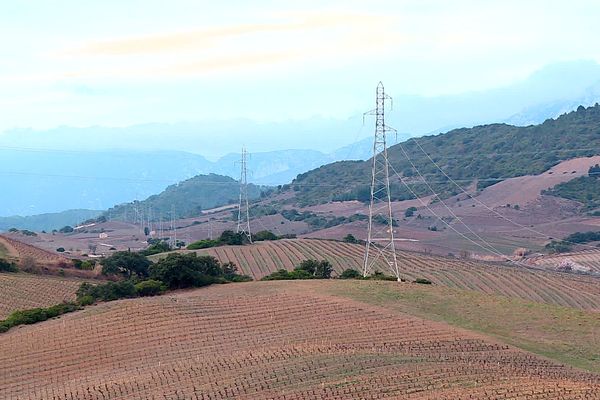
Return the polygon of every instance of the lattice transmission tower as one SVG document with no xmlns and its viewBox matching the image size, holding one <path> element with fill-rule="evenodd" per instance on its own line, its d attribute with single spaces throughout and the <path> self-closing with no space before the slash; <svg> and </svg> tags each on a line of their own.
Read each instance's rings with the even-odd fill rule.
<svg viewBox="0 0 600 400">
<path fill-rule="evenodd" d="M 397 138 L 397 131 L 385 125 L 385 106 L 387 99 L 392 103 L 392 98 L 385 93 L 383 84 L 380 82 L 377 87 L 376 94 L 376 108 L 363 115 L 375 115 L 375 130 L 373 150 L 371 193 L 369 209 L 368 231 L 363 268 L 363 276 L 367 276 L 374 268 L 377 262 L 381 260 L 386 263 L 393 274 L 400 281 L 400 276 L 394 238 L 394 222 L 391 204 L 389 166 L 386 138 L 388 132 L 394 132 Z"/>
<path fill-rule="evenodd" d="M 243 148 L 240 162 L 241 166 L 241 174 L 239 183 L 240 185 L 240 192 L 238 214 L 237 233 L 242 233 L 246 235 L 250 243 L 252 243 L 252 237 L 250 227 L 249 202 L 248 197 L 247 167 L 247 158 L 248 154 L 245 148 Z"/>
</svg>

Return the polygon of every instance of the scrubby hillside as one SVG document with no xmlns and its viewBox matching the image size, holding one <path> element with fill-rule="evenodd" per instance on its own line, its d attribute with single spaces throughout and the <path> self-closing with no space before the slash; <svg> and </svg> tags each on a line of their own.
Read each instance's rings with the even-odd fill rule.
<svg viewBox="0 0 600 400">
<path fill-rule="evenodd" d="M 108 210 L 104 215 L 112 219 L 131 221 L 139 220 L 142 214 L 146 220 L 150 219 L 157 221 L 161 216 L 165 220 L 191 217 L 200 214 L 202 210 L 218 207 L 236 201 L 239 197 L 239 183 L 232 178 L 214 174 L 200 175 L 171 186 L 159 194 L 151 196 L 145 200 L 116 206 Z M 248 194 L 250 199 L 255 199 L 260 196 L 261 188 L 255 185 L 249 185 Z"/>
<path fill-rule="evenodd" d="M 389 149 L 389 157 L 392 167 L 391 173 L 395 178 L 392 187 L 393 198 L 399 201 L 416 197 L 398 181 L 398 176 L 404 176 L 418 196 L 430 195 L 431 191 L 422 182 L 411 162 L 430 183 L 435 191 L 445 196 L 456 194 L 460 191 L 434 164 L 429 157 L 451 178 L 458 181 L 464 187 L 476 182 L 479 189 L 511 177 L 540 174 L 563 160 L 600 154 L 600 105 L 588 108 L 579 107 L 578 110 L 535 126 L 521 127 L 499 124 L 480 126 L 469 129 L 459 129 L 440 135 L 411 139 Z M 366 200 L 369 196 L 371 161 L 349 161 L 330 164 L 298 176 L 291 186 L 300 204 L 314 204 L 337 200 Z M 410 157 L 410 162 L 404 153 Z"/>
</svg>

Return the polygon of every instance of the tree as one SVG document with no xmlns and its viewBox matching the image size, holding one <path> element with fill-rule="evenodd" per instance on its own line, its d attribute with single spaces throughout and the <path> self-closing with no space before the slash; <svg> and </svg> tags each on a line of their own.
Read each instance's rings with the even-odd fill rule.
<svg viewBox="0 0 600 400">
<path fill-rule="evenodd" d="M 353 244 L 358 243 L 358 241 L 355 237 L 355 236 L 351 234 L 347 234 L 343 239 L 343 241 L 347 243 L 351 243 Z"/>
<path fill-rule="evenodd" d="M 358 271 L 354 269 L 345 269 L 340 276 L 340 279 L 358 279 L 362 277 L 362 276 L 359 271 Z"/>
<path fill-rule="evenodd" d="M 412 217 L 417 210 L 417 208 L 415 207 L 409 207 L 405 212 L 404 216 L 407 218 Z"/>
<path fill-rule="evenodd" d="M 179 288 L 204 286 L 218 281 L 217 277 L 222 277 L 223 271 L 218 260 L 211 256 L 198 256 L 194 253 L 189 254 L 170 254 L 165 258 L 149 267 L 150 278 L 164 282 L 170 289 Z"/>
<path fill-rule="evenodd" d="M 245 235 L 241 233 L 237 233 L 232 231 L 233 230 L 225 230 L 227 231 L 223 231 L 219 239 L 220 242 L 227 245 L 241 245 L 245 244 L 246 240 L 247 240 Z"/>
<path fill-rule="evenodd" d="M 123 251 L 124 252 L 117 252 L 102 261 L 102 273 L 106 275 L 113 274 L 122 274 L 131 277 L 135 275 L 139 277 L 147 277 L 149 273 L 149 268 L 152 263 L 147 258 L 141 254 Z"/>
<path fill-rule="evenodd" d="M 301 261 L 299 266 L 295 268 L 295 271 L 305 271 L 309 275 L 315 278 L 320 279 L 329 279 L 333 270 L 332 266 L 327 260 L 317 261 L 312 259 Z"/>
<path fill-rule="evenodd" d="M 74 228 L 70 226 L 65 226 L 59 230 L 59 232 L 64 234 L 67 233 L 72 233 L 74 230 Z"/>
<path fill-rule="evenodd" d="M 7 272 L 17 272 L 18 270 L 17 266 L 13 263 L 2 259 L 0 259 L 0 271 Z"/>
</svg>

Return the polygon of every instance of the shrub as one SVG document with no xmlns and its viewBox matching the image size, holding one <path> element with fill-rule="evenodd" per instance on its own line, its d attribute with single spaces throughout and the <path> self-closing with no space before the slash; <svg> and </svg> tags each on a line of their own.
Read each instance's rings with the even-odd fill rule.
<svg viewBox="0 0 600 400">
<path fill-rule="evenodd" d="M 271 232 L 267 230 L 263 230 L 258 232 L 251 237 L 255 241 L 270 241 L 279 240 L 278 236 Z"/>
<path fill-rule="evenodd" d="M 410 217 L 412 217 L 417 210 L 417 208 L 415 207 L 409 207 L 405 212 L 404 216 L 407 218 Z"/>
<path fill-rule="evenodd" d="M 149 256 L 151 255 L 158 254 L 172 250 L 170 246 L 167 242 L 161 241 L 160 242 L 151 244 L 148 248 L 140 252 L 139 253 L 145 256 Z"/>
<path fill-rule="evenodd" d="M 553 240 L 544 247 L 551 253 L 563 253 L 568 252 L 572 250 L 572 246 L 565 242 Z"/>
<path fill-rule="evenodd" d="M 355 236 L 351 234 L 347 234 L 343 239 L 344 242 L 354 244 L 358 243 L 358 241 L 355 237 Z"/>
<path fill-rule="evenodd" d="M 111 301 L 123 298 L 129 298 L 136 297 L 136 290 L 134 284 L 130 281 L 123 281 L 119 282 L 110 282 L 99 285 L 94 285 L 87 283 L 82 283 L 77 292 L 77 297 L 78 301 L 82 299 L 86 296 L 92 297 L 95 301 L 99 300 L 104 301 Z"/>
<path fill-rule="evenodd" d="M 62 247 L 60 247 L 55 250 L 60 253 L 65 252 L 65 249 Z"/>
<path fill-rule="evenodd" d="M 208 248 L 215 247 L 221 245 L 221 242 L 218 240 L 205 239 L 207 240 L 202 240 L 194 242 L 187 246 L 188 251 L 189 250 L 195 250 Z"/>
<path fill-rule="evenodd" d="M 358 271 L 354 269 L 345 269 L 340 276 L 340 279 L 358 279 L 362 278 L 362 274 Z"/>
<path fill-rule="evenodd" d="M 135 290 L 137 295 L 142 297 L 147 296 L 155 296 L 161 294 L 166 291 L 167 287 L 163 282 L 155 280 L 146 280 L 135 284 Z"/>
<path fill-rule="evenodd" d="M 294 270 L 290 272 L 284 269 L 281 269 L 261 279 L 264 280 L 283 280 L 306 279 L 329 279 L 333 270 L 331 265 L 327 260 L 319 261 L 309 259 L 301 262 Z"/>
<path fill-rule="evenodd" d="M 0 333 L 8 331 L 10 328 L 21 325 L 33 324 L 39 322 L 67 313 L 81 309 L 78 305 L 73 303 L 64 303 L 45 308 L 36 308 L 28 310 L 16 311 L 10 314 L 8 318 L 0 322 Z"/>
<path fill-rule="evenodd" d="M 59 229 L 59 232 L 64 234 L 67 233 L 72 233 L 74 230 L 74 228 L 70 226 L 64 226 L 63 228 Z"/>
<path fill-rule="evenodd" d="M 85 295 L 78 298 L 78 304 L 81 306 L 87 306 L 93 304 L 95 301 L 94 297 L 90 295 Z"/>
<path fill-rule="evenodd" d="M 413 282 L 419 284 L 425 284 L 430 285 L 433 283 L 429 280 L 424 278 L 418 278 Z"/>
<path fill-rule="evenodd" d="M 0 271 L 3 272 L 18 272 L 18 267 L 13 263 L 6 260 L 0 259 Z"/>
</svg>

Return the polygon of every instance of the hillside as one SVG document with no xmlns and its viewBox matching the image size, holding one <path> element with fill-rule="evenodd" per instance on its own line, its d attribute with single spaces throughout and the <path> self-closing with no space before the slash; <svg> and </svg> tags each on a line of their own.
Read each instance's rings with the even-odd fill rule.
<svg viewBox="0 0 600 400">
<path fill-rule="evenodd" d="M 59 213 L 52 213 L 35 215 L 23 217 L 22 216 L 0 217 L 0 232 L 15 228 L 20 230 L 43 231 L 48 231 L 57 230 L 67 225 L 74 226 L 86 220 L 98 217 L 104 211 L 92 210 L 69 210 Z"/>
<path fill-rule="evenodd" d="M 409 298 L 385 303 L 389 290 L 401 296 L 403 291 L 416 299 L 436 290 L 407 287 L 400 292 L 396 283 L 360 282 L 262 282 L 256 283 L 222 285 L 164 296 L 121 301 L 97 306 L 36 325 L 13 330 L 0 336 L 0 395 L 5 398 L 32 399 L 58 398 L 67 400 L 124 399 L 221 399 L 232 398 L 255 399 L 381 399 L 385 398 L 428 399 L 474 398 L 481 399 L 598 399 L 600 391 L 600 377 L 521 350 L 490 337 L 412 315 L 392 305 L 409 305 Z M 582 323 L 588 315 L 575 319 Z M 370 303 L 379 298 L 379 305 Z"/>
<path fill-rule="evenodd" d="M 449 177 L 460 182 L 461 186 L 466 187 L 475 182 L 480 189 L 511 177 L 540 174 L 563 160 L 600 154 L 600 105 L 588 108 L 580 107 L 575 111 L 539 125 L 520 127 L 503 124 L 495 124 L 455 130 L 441 135 L 410 139 L 389 149 L 389 157 L 392 167 L 391 175 L 395 175 L 392 186 L 392 198 L 398 201 L 416 197 L 397 180 L 402 175 L 418 196 L 424 196 L 432 194 L 404 154 L 403 149 L 419 171 L 438 194 L 447 197 L 457 194 L 461 191 L 444 176 L 430 160 L 427 153 Z M 369 200 L 370 173 L 371 165 L 369 161 L 354 161 L 330 164 L 298 176 L 292 183 L 290 190 L 294 191 L 298 203 L 303 205 L 323 203 L 335 200 Z M 423 150 L 418 147 L 416 140 Z"/>
<path fill-rule="evenodd" d="M 166 222 L 172 218 L 177 219 L 197 216 L 204 210 L 214 208 L 239 201 L 240 186 L 238 182 L 230 177 L 213 174 L 199 175 L 168 187 L 159 194 L 151 196 L 144 200 L 120 205 L 111 208 L 104 214 L 107 218 L 126 221 L 137 221 L 141 219 L 145 221 L 157 221 L 161 219 Z M 250 184 L 247 189 L 250 200 L 260 198 L 261 188 L 255 185 Z"/>
<path fill-rule="evenodd" d="M 600 277 L 579 276 L 527 269 L 518 267 L 426 255 L 417 253 L 400 251 L 398 257 L 402 277 L 410 281 L 420 278 L 425 278 L 437 285 L 452 288 L 463 289 L 556 305 L 584 309 L 600 309 Z M 348 267 L 362 271 L 364 249 L 362 245 L 310 239 L 293 239 L 257 243 L 252 245 L 219 247 L 197 251 L 197 253 L 211 255 L 223 262 L 234 262 L 242 273 L 259 279 L 282 268 L 290 270 L 306 259 L 327 260 L 331 263 L 337 276 Z M 380 261 L 377 270 L 388 273 L 389 269 Z M 150 257 L 155 260 L 165 256 L 160 254 Z"/>
</svg>

